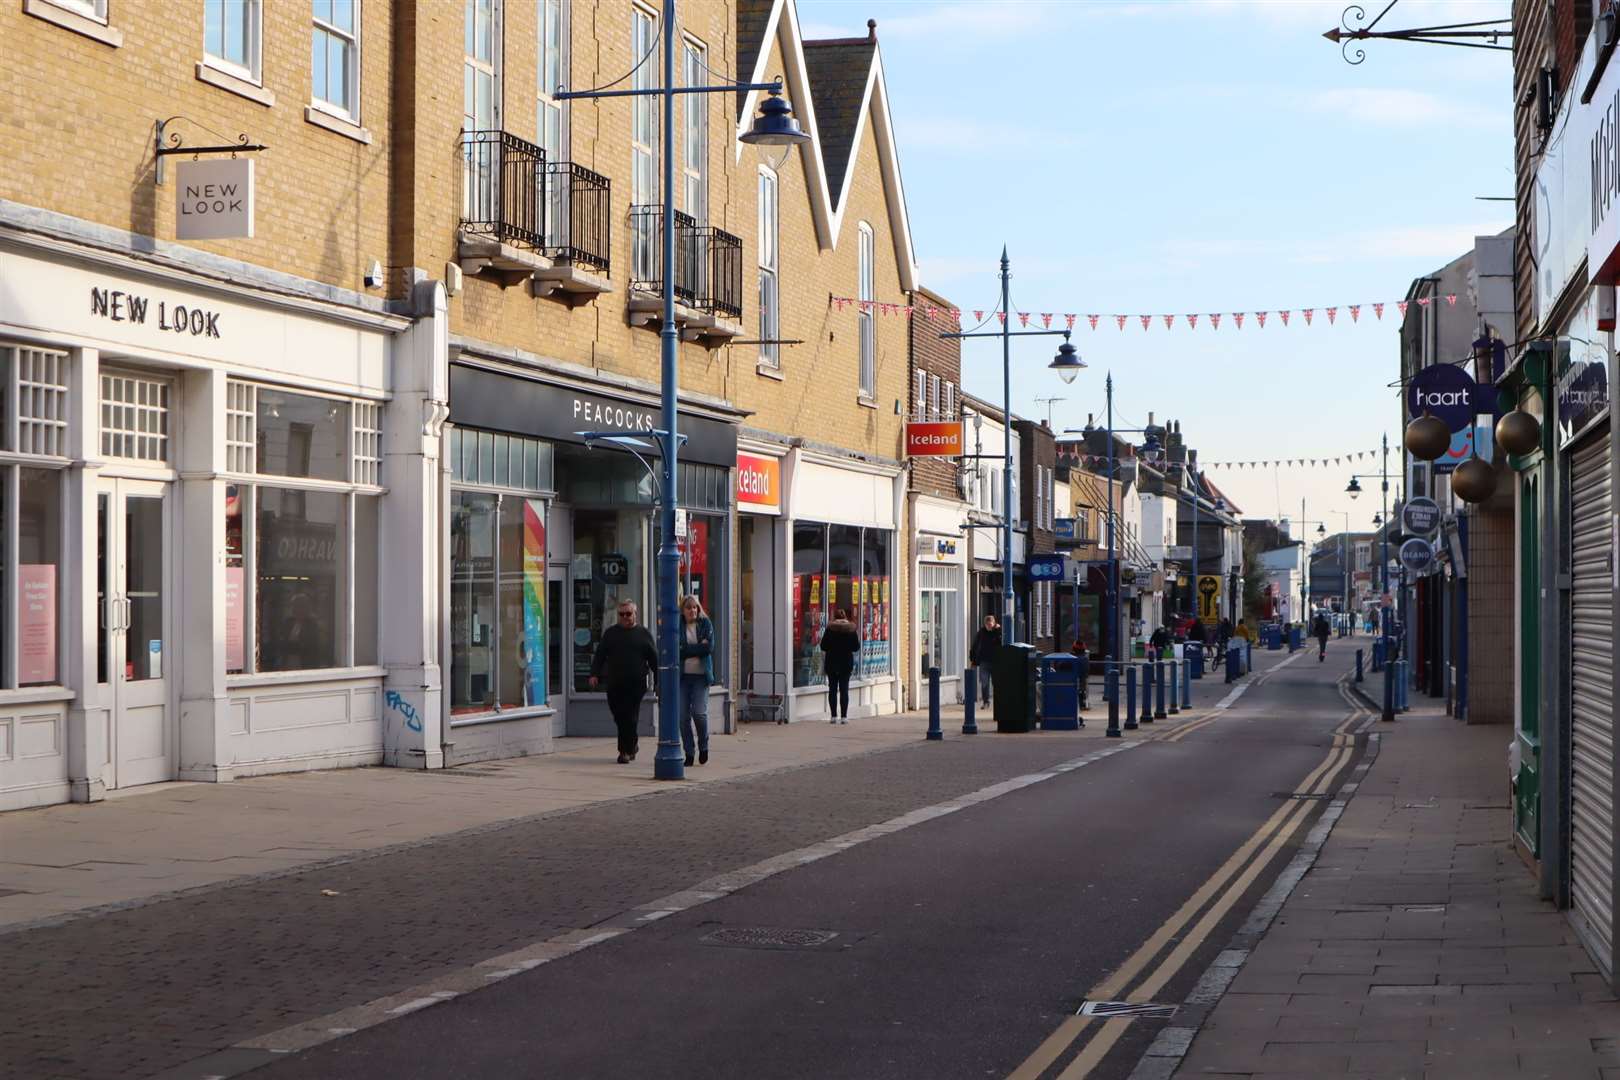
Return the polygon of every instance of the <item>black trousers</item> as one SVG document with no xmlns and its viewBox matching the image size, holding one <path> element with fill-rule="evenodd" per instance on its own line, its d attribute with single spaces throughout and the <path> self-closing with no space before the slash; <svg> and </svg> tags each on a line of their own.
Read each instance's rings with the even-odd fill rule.
<svg viewBox="0 0 1620 1080">
<path fill-rule="evenodd" d="M 645 683 L 609 685 L 606 691 L 607 701 L 617 730 L 618 752 L 629 756 L 637 752 L 639 716 L 640 707 L 646 692 Z"/>
<path fill-rule="evenodd" d="M 847 717 L 849 693 L 849 685 L 852 672 L 827 672 L 830 711 L 833 717 Z"/>
</svg>

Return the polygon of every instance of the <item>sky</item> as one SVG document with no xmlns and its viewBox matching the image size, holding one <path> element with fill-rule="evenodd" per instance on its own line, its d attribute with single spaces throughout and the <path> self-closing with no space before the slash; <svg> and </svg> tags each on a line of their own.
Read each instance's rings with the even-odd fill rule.
<svg viewBox="0 0 1620 1080">
<path fill-rule="evenodd" d="M 867 18 L 876 19 L 921 282 L 968 311 L 996 307 L 999 252 L 1009 249 L 1013 311 L 1104 314 L 1095 332 L 1080 318 L 1074 340 L 1089 369 L 1068 386 L 1046 369 L 1060 339 L 1027 338 L 1012 347 L 1013 410 L 1063 430 L 1103 416 L 1105 373 L 1113 373 L 1116 427 L 1176 420 L 1202 462 L 1334 457 L 1375 448 L 1386 432 L 1399 462 L 1398 319 L 1394 307 L 1411 283 L 1513 223 L 1512 202 L 1481 200 L 1513 196 L 1511 54 L 1392 41 L 1368 42 L 1364 63 L 1351 67 L 1321 34 L 1339 23 L 1345 4 L 1297 0 L 798 0 L 805 37 L 865 35 Z M 1377 459 L 1354 465 L 1208 472 L 1248 517 L 1299 519 L 1304 497 L 1308 532 L 1369 528 L 1378 488 L 1353 503 L 1343 492 L 1352 471 L 1377 472 Z M 1401 0 L 1380 25 L 1388 29 L 1508 17 L 1507 0 Z M 962 379 L 968 391 L 998 403 L 1002 394 L 1000 341 L 965 343 Z M 1201 314 L 1197 328 L 1131 319 L 1121 332 L 1109 314 Z M 1206 313 L 1251 312 L 1239 331 L 1228 314 L 1214 330 Z M 1382 322 L 1369 308 L 1388 301 Z M 1272 312 L 1261 330 L 1254 311 Z M 1366 304 L 1354 323 L 1346 308 Z M 1370 18 L 1382 0 L 1364 0 Z M 1275 313 L 1294 312 L 1286 329 Z M 1299 312 L 1316 308 L 1309 328 Z"/>
</svg>

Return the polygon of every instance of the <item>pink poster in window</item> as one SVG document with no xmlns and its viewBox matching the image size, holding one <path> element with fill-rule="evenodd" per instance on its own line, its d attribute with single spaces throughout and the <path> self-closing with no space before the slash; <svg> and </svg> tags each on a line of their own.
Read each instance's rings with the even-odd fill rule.
<svg viewBox="0 0 1620 1080">
<path fill-rule="evenodd" d="M 19 603 L 18 642 L 18 683 L 22 685 L 53 683 L 57 681 L 56 566 L 49 564 L 21 564 L 18 568 Z"/>
<path fill-rule="evenodd" d="M 244 571 L 243 567 L 227 567 L 225 586 L 225 642 L 228 671 L 240 671 L 244 666 L 244 616 L 243 605 Z"/>
</svg>

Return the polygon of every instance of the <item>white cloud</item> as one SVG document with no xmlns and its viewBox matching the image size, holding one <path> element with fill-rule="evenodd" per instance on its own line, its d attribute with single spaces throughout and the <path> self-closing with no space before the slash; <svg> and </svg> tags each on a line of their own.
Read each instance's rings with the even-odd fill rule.
<svg viewBox="0 0 1620 1080">
<path fill-rule="evenodd" d="M 1506 110 L 1463 104 L 1454 99 L 1421 91 L 1396 88 L 1354 87 L 1319 91 L 1305 96 L 1304 103 L 1307 109 L 1348 120 L 1379 126 L 1432 128 L 1437 125 L 1455 128 L 1508 130 L 1512 115 Z"/>
</svg>

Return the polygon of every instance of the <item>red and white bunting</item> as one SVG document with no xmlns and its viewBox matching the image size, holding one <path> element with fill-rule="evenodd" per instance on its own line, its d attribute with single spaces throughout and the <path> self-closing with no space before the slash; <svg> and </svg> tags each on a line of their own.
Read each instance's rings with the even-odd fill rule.
<svg viewBox="0 0 1620 1080">
<path fill-rule="evenodd" d="M 973 312 L 974 319 L 976 323 L 984 323 L 984 313 L 982 309 L 975 309 Z"/>
<path fill-rule="evenodd" d="M 1374 304 L 1375 315 L 1377 319 L 1381 321 L 1385 305 L 1383 302 L 1378 302 Z"/>
<path fill-rule="evenodd" d="M 1420 297 L 1417 302 L 1422 307 L 1427 308 L 1432 301 L 1432 297 Z"/>
<path fill-rule="evenodd" d="M 1173 329 L 1173 324 L 1176 316 L 1172 314 L 1167 314 L 1162 316 L 1166 329 Z"/>
<path fill-rule="evenodd" d="M 996 314 L 998 323 L 1005 325 L 1007 317 L 1005 312 L 998 311 Z"/>
<path fill-rule="evenodd" d="M 1405 316 L 1409 305 L 1407 301 L 1404 300 L 1396 302 L 1399 313 L 1404 320 Z"/>
<path fill-rule="evenodd" d="M 1280 310 L 1278 313 L 1285 327 L 1289 324 L 1290 314 L 1290 310 Z"/>
<path fill-rule="evenodd" d="M 1030 315 L 1026 312 L 1018 312 L 1017 314 L 1021 326 L 1026 327 L 1028 326 Z"/>
<path fill-rule="evenodd" d="M 1314 309 L 1306 308 L 1308 309 L 1302 309 L 1302 314 L 1308 327 L 1312 324 Z"/>
<path fill-rule="evenodd" d="M 1186 318 L 1191 329 L 1196 329 L 1197 323 L 1199 316 L 1196 314 L 1186 314 Z"/>
<path fill-rule="evenodd" d="M 1218 330 L 1220 325 L 1221 315 L 1218 313 L 1210 313 L 1209 318 L 1213 329 Z"/>
<path fill-rule="evenodd" d="M 1095 331 L 1097 327 L 1100 316 L 1095 314 L 1087 315 L 1091 330 Z M 1071 318 L 1071 325 L 1072 323 L 1072 316 Z"/>
<path fill-rule="evenodd" d="M 1351 315 L 1353 322 L 1358 322 L 1361 305 L 1357 304 L 1358 305 L 1349 305 L 1348 309 Z"/>
<path fill-rule="evenodd" d="M 1331 326 L 1336 322 L 1337 307 L 1329 307 L 1324 310 Z"/>
<path fill-rule="evenodd" d="M 1050 313 L 1044 313 L 1041 315 L 1042 323 L 1044 328 L 1050 328 L 1053 315 Z"/>
<path fill-rule="evenodd" d="M 1151 324 L 1152 319 L 1152 315 L 1141 315 L 1139 317 L 1144 331 L 1148 330 Z"/>
<path fill-rule="evenodd" d="M 1242 329 L 1244 320 L 1246 313 L 1242 312 L 1233 313 L 1233 318 L 1238 330 Z"/>
<path fill-rule="evenodd" d="M 1259 327 L 1263 330 L 1269 313 L 1265 311 L 1256 312 L 1256 319 Z"/>
<path fill-rule="evenodd" d="M 1457 299 L 1457 294 L 1446 294 L 1445 299 L 1449 307 L 1450 306 L 1455 306 Z"/>
<path fill-rule="evenodd" d="M 1118 328 L 1121 332 L 1124 330 L 1128 316 L 1124 315 L 1115 315 L 1114 317 L 1116 320 Z"/>
</svg>

